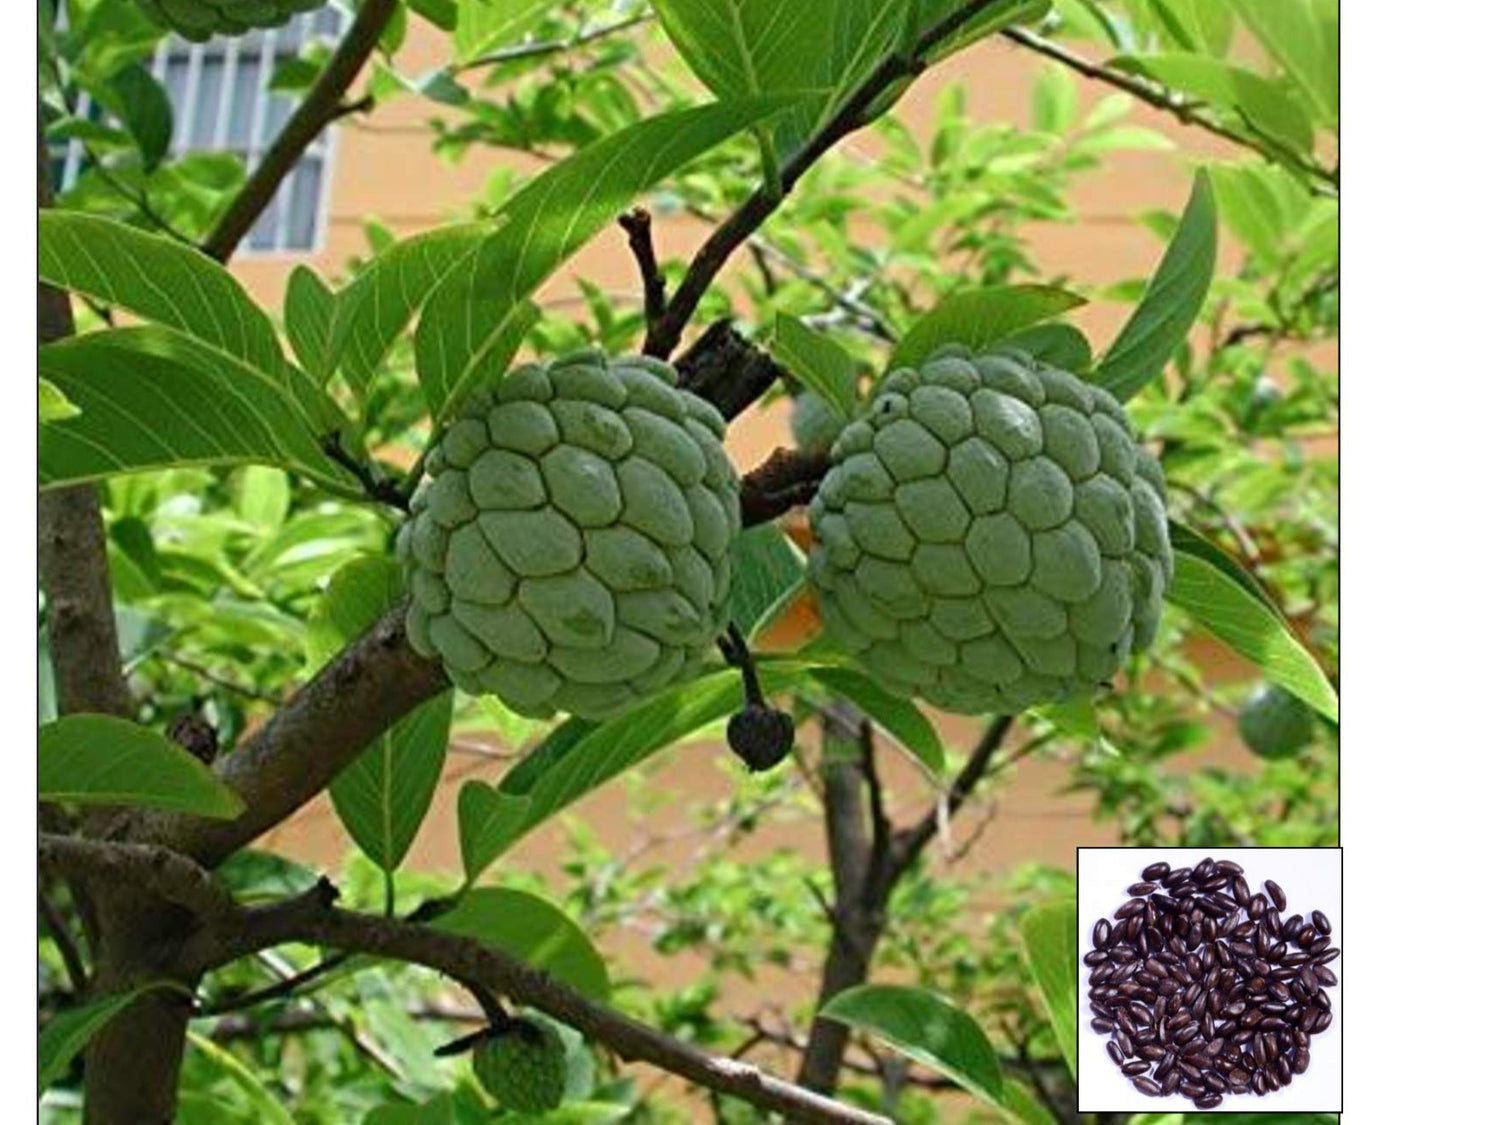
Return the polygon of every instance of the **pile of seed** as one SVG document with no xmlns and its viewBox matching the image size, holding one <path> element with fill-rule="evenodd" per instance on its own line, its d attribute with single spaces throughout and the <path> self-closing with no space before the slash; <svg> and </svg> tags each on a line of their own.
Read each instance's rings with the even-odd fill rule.
<svg viewBox="0 0 1500 1125">
<path fill-rule="evenodd" d="M 1102 918 L 1093 926 L 1092 950 L 1085 955 L 1093 1031 L 1111 1037 L 1105 1047 L 1110 1058 L 1142 1093 L 1153 1096 L 1186 1095 L 1202 1110 L 1219 1106 L 1226 1094 L 1267 1093 L 1287 1085 L 1310 1065 L 1310 1039 L 1333 1022 L 1328 987 L 1338 983 L 1328 966 L 1341 952 L 1331 945 L 1331 923 L 1321 911 L 1281 918 L 1288 901 L 1281 887 L 1270 879 L 1253 895 L 1240 864 L 1205 857 L 1196 867 L 1173 868 L 1164 861 L 1146 866 L 1111 920 Z"/>
</svg>

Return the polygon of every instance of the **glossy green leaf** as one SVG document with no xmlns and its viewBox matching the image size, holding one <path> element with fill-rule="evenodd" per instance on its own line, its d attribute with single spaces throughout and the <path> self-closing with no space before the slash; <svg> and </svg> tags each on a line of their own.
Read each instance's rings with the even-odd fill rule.
<svg viewBox="0 0 1500 1125">
<path fill-rule="evenodd" d="M 1004 338 L 1001 342 L 1004 346 L 1014 347 L 1025 351 L 1041 362 L 1075 373 L 1085 373 L 1092 363 L 1091 347 L 1087 338 L 1080 330 L 1071 325 L 1059 323 L 1034 325 Z"/>
<path fill-rule="evenodd" d="M 1250 71 L 1199 54 L 1160 54 L 1116 60 L 1116 66 L 1146 74 L 1170 88 L 1206 102 L 1221 111 L 1240 115 L 1256 131 L 1271 138 L 1295 153 L 1304 154 L 1312 150 L 1313 127 L 1302 105 L 1271 82 Z"/>
<path fill-rule="evenodd" d="M 458 819 L 461 853 L 466 879 L 472 883 L 501 854 L 523 826 L 529 805 L 529 797 L 501 791 L 480 781 L 469 780 L 461 787 L 458 798 Z"/>
<path fill-rule="evenodd" d="M 38 349 L 38 370 L 83 412 L 79 416 L 42 424 L 39 436 L 39 480 L 43 487 L 173 466 L 267 464 L 299 473 L 327 487 L 349 491 L 356 487 L 351 477 L 329 460 L 317 441 L 317 423 L 275 377 L 177 330 L 152 325 L 99 332 L 60 340 Z"/>
<path fill-rule="evenodd" d="M 1071 1074 L 1077 1075 L 1077 929 L 1077 910 L 1071 902 L 1054 902 L 1033 907 L 1021 916 L 1019 924 L 1023 955 L 1030 972 L 1040 990 L 1059 1046 Z"/>
<path fill-rule="evenodd" d="M 370 380 L 399 335 L 448 273 L 466 263 L 495 226 L 492 222 L 476 222 L 438 228 L 394 244 L 385 250 L 340 293 L 329 348 L 341 374 L 357 394 L 363 396 Z"/>
<path fill-rule="evenodd" d="M 68 399 L 64 393 L 54 384 L 45 378 L 40 378 L 38 390 L 38 419 L 41 423 L 60 421 L 75 417 L 80 413 L 78 407 Z"/>
<path fill-rule="evenodd" d="M 43 280 L 129 312 L 141 318 L 176 329 L 237 360 L 268 378 L 286 384 L 289 372 L 273 324 L 228 271 L 195 248 L 106 218 L 76 212 L 45 210 L 38 214 L 38 274 Z"/>
<path fill-rule="evenodd" d="M 1268 677 L 1336 723 L 1338 719 L 1338 699 L 1323 670 L 1276 613 L 1240 581 L 1211 562 L 1195 554 L 1177 552 L 1174 579 L 1167 592 L 1167 599 L 1187 612 L 1204 627 L 1262 669 Z"/>
<path fill-rule="evenodd" d="M 1217 245 L 1217 224 L 1213 193 L 1208 175 L 1201 169 L 1195 178 L 1193 190 L 1176 231 L 1140 303 L 1098 365 L 1093 380 L 1125 403 L 1158 375 L 1189 332 L 1206 297 L 1215 268 Z"/>
<path fill-rule="evenodd" d="M 106 84 L 95 88 L 99 97 L 108 110 L 125 126 L 139 151 L 144 170 L 150 172 L 158 166 L 169 150 L 173 129 L 173 110 L 165 89 L 145 65 L 137 63 L 115 73 Z"/>
<path fill-rule="evenodd" d="M 404 585 L 399 565 L 388 555 L 363 555 L 344 564 L 331 578 L 327 588 L 309 615 L 307 645 L 310 670 L 318 669 L 349 642 L 359 636 L 404 596 Z"/>
<path fill-rule="evenodd" d="M 793 103 L 792 97 L 772 97 L 703 106 L 666 113 L 631 125 L 598 140 L 552 166 L 522 187 L 501 209 L 499 228 L 441 281 L 423 309 L 416 336 L 417 359 L 423 385 L 436 416 L 444 417 L 465 394 L 481 371 L 495 369 L 496 342 L 514 335 L 517 312 L 532 291 L 641 193 L 686 162 Z"/>
<path fill-rule="evenodd" d="M 38 799 L 86 804 L 141 806 L 228 820 L 243 812 L 243 801 L 202 762 L 157 732 L 124 719 L 100 714 L 73 714 L 38 729 Z"/>
<path fill-rule="evenodd" d="M 1248 593 L 1278 617 L 1284 619 L 1283 612 L 1243 563 L 1204 535 L 1187 525 L 1172 519 L 1169 523 L 1170 542 L 1175 553 L 1193 555 L 1214 567 L 1237 583 Z"/>
<path fill-rule="evenodd" d="M 731 546 L 733 578 L 730 593 L 730 618 L 748 639 L 753 639 L 758 630 L 770 622 L 800 587 L 805 573 L 805 558 L 779 527 L 773 522 L 753 527 L 737 536 Z"/>
<path fill-rule="evenodd" d="M 1061 135 L 1069 129 L 1075 120 L 1077 109 L 1077 84 L 1070 71 L 1056 63 L 1048 63 L 1042 67 L 1032 85 L 1031 98 L 1031 117 L 1033 129 L 1040 132 Z"/>
<path fill-rule="evenodd" d="M 1039 285 L 1016 285 L 963 291 L 950 296 L 912 325 L 893 350 L 889 364 L 891 369 L 918 363 L 941 344 L 959 343 L 978 349 L 996 342 L 1031 324 L 1049 319 L 1084 303 L 1084 299 L 1063 289 Z"/>
<path fill-rule="evenodd" d="M 823 666 L 809 669 L 807 675 L 830 690 L 856 704 L 875 724 L 883 729 L 937 779 L 945 774 L 946 762 L 943 743 L 927 716 L 911 701 L 891 694 L 862 673 L 850 668 Z"/>
<path fill-rule="evenodd" d="M 453 40 L 457 62 L 461 64 L 470 63 L 495 50 L 519 42 L 539 17 L 555 6 L 555 0 L 467 0 L 457 6 Z"/>
<path fill-rule="evenodd" d="M 102 997 L 83 1005 L 58 1013 L 42 1027 L 38 1035 L 38 1096 L 64 1075 L 73 1059 L 85 1048 L 90 1039 L 112 1019 L 152 985 L 129 992 Z"/>
<path fill-rule="evenodd" d="M 576 922 L 548 900 L 520 890 L 482 886 L 466 893 L 455 907 L 431 923 L 434 929 L 478 939 L 527 963 L 592 1000 L 606 1000 L 610 991 L 609 975 L 602 958 Z"/>
<path fill-rule="evenodd" d="M 1231 0 L 1232 9 L 1259 40 L 1260 44 L 1305 94 L 1309 104 L 1315 108 L 1320 124 L 1337 129 L 1339 117 L 1339 36 L 1337 0 L 1276 0 L 1275 4 L 1261 0 Z"/>
<path fill-rule="evenodd" d="M 268 466 L 250 465 L 237 472 L 233 487 L 235 512 L 263 533 L 273 533 L 284 523 L 290 503 L 291 491 L 287 474 L 282 470 Z"/>
<path fill-rule="evenodd" d="M 771 347 L 772 355 L 788 369 L 804 387 L 824 400 L 846 421 L 853 417 L 857 407 L 858 394 L 856 365 L 852 356 L 830 336 L 810 329 L 795 317 L 778 312 Z"/>
<path fill-rule="evenodd" d="M 382 733 L 336 776 L 330 787 L 330 797 L 341 822 L 362 852 L 388 873 L 400 867 L 428 811 L 443 770 L 453 709 L 453 694 L 450 690 L 420 705 Z"/>
<path fill-rule="evenodd" d="M 238 1089 L 248 1104 L 255 1112 L 257 1120 L 268 1125 L 296 1125 L 281 1096 L 272 1091 L 257 1074 L 234 1054 L 204 1035 L 189 1030 L 187 1037 L 189 1044 L 209 1061 L 213 1068 Z"/>
<path fill-rule="evenodd" d="M 326 382 L 335 365 L 334 354 L 331 349 L 333 327 L 336 316 L 337 297 L 315 272 L 303 265 L 298 265 L 289 277 L 285 294 L 283 316 L 286 333 L 294 352 L 305 371 L 321 384 Z"/>
<path fill-rule="evenodd" d="M 973 1018 L 936 994 L 923 988 L 871 984 L 853 987 L 833 997 L 820 1011 L 820 1017 L 836 1021 L 878 1038 L 910 1058 L 941 1073 L 990 1105 L 1003 1106 L 1005 1084 L 994 1048 Z"/>
</svg>

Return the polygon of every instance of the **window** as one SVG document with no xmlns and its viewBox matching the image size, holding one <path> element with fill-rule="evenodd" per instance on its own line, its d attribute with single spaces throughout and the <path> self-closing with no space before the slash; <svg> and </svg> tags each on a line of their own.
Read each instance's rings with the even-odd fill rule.
<svg viewBox="0 0 1500 1125">
<path fill-rule="evenodd" d="M 204 43 L 191 43 L 172 34 L 159 44 L 150 69 L 167 91 L 175 115 L 171 154 L 174 158 L 190 152 L 227 151 L 240 155 L 248 169 L 253 169 L 296 105 L 296 99 L 267 89 L 278 64 L 300 53 L 304 45 L 319 38 L 334 39 L 341 33 L 345 16 L 338 7 L 329 5 L 297 16 L 280 29 L 256 30 L 235 38 L 215 37 Z M 244 250 L 255 252 L 304 252 L 316 249 L 322 238 L 333 131 L 327 129 L 308 148 L 246 239 Z M 60 186 L 71 186 L 87 162 L 81 145 L 70 143 L 61 169 Z M 75 110 L 79 116 L 99 116 L 85 96 Z"/>
</svg>

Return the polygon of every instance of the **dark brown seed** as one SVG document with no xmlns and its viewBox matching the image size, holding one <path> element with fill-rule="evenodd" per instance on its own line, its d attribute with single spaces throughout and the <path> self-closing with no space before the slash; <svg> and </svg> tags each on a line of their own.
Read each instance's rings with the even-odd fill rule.
<svg viewBox="0 0 1500 1125">
<path fill-rule="evenodd" d="M 1121 1068 L 1122 1072 L 1128 1076 L 1134 1076 L 1146 1073 L 1151 1067 L 1151 1063 L 1145 1060 L 1138 1059 L 1124 1064 Z"/>
<path fill-rule="evenodd" d="M 1291 1083 L 1293 1067 L 1287 1056 L 1283 1055 L 1276 1060 L 1275 1067 L 1278 1078 L 1282 1085 L 1286 1085 Z"/>
<path fill-rule="evenodd" d="M 1096 950 L 1107 949 L 1113 927 L 1108 919 L 1102 918 L 1095 923 L 1092 934 L 1092 943 Z"/>
<path fill-rule="evenodd" d="M 1217 860 L 1216 867 L 1219 873 L 1231 876 L 1240 875 L 1244 874 L 1244 868 L 1236 862 L 1225 860 Z"/>
<path fill-rule="evenodd" d="M 1192 876 L 1192 869 L 1184 867 L 1170 870 L 1158 880 L 1163 886 L 1172 887 L 1180 884 Z"/>
<path fill-rule="evenodd" d="M 1147 896 L 1158 890 L 1158 885 L 1154 882 L 1141 882 L 1130 885 L 1127 889 L 1127 893 L 1134 896 Z"/>
<path fill-rule="evenodd" d="M 1133 1084 L 1140 1092 L 1149 1096 L 1161 1096 L 1162 1092 L 1162 1088 L 1155 1082 L 1150 1079 L 1143 1076 L 1139 1076 L 1132 1079 Z"/>
<path fill-rule="evenodd" d="M 1305 949 L 1309 949 L 1318 938 L 1317 929 L 1310 923 L 1305 923 L 1298 933 L 1296 940 L 1299 947 Z"/>
<path fill-rule="evenodd" d="M 1325 935 L 1330 935 L 1332 929 L 1330 920 L 1322 911 L 1314 910 L 1309 917 L 1320 934 Z"/>
<path fill-rule="evenodd" d="M 1135 1048 L 1133 1040 L 1122 1026 L 1115 1031 L 1115 1040 L 1124 1056 L 1128 1058 L 1135 1055 Z"/>
<path fill-rule="evenodd" d="M 1297 1050 L 1293 1056 L 1291 1066 L 1292 1071 L 1297 1074 L 1301 1074 L 1306 1072 L 1310 1064 L 1310 1053 L 1305 1047 Z"/>
<path fill-rule="evenodd" d="M 1326 936 L 1322 936 L 1313 941 L 1307 948 L 1308 954 L 1313 955 L 1320 954 L 1328 948 L 1332 939 Z"/>
<path fill-rule="evenodd" d="M 1083 958 L 1083 963 L 1087 966 L 1092 968 L 1104 964 L 1108 964 L 1108 954 L 1107 950 L 1096 948 L 1085 954 Z"/>
<path fill-rule="evenodd" d="M 1206 882 L 1214 877 L 1216 873 L 1214 861 L 1210 858 L 1204 858 L 1191 873 L 1193 881 L 1200 884 Z"/>
<path fill-rule="evenodd" d="M 1321 984 L 1329 986 L 1337 985 L 1338 981 L 1337 975 L 1322 965 L 1314 965 L 1314 972 L 1317 979 Z"/>
<path fill-rule="evenodd" d="M 1218 1072 L 1214 1070 L 1204 1070 L 1203 1075 L 1204 1083 L 1211 1089 L 1221 1092 L 1227 1089 L 1228 1085 L 1227 1080 Z"/>
<path fill-rule="evenodd" d="M 1256 894 L 1250 900 L 1246 908 L 1250 918 L 1260 920 L 1266 913 L 1269 905 L 1264 895 Z"/>
<path fill-rule="evenodd" d="M 1111 1060 L 1115 1065 L 1119 1066 L 1124 1063 L 1124 1057 L 1117 1043 L 1112 1040 L 1106 1042 L 1106 1050 Z"/>
<path fill-rule="evenodd" d="M 1096 1018 L 1092 1020 L 1090 1026 L 1096 1033 L 1103 1034 L 1110 1034 L 1115 1028 L 1115 1024 L 1109 1020 Z"/>
<path fill-rule="evenodd" d="M 1265 1071 L 1256 1071 L 1253 1076 L 1252 1081 L 1252 1087 L 1256 1096 L 1263 1096 L 1268 1092 Z"/>
<path fill-rule="evenodd" d="M 1336 947 L 1330 947 L 1318 952 L 1313 959 L 1316 964 L 1321 965 L 1327 965 L 1337 958 L 1340 954 L 1340 949 Z"/>
<path fill-rule="evenodd" d="M 1170 1095 L 1176 1091 L 1180 1084 L 1183 1076 L 1179 1070 L 1174 1069 L 1167 1074 L 1163 1079 L 1159 1072 L 1157 1077 L 1161 1079 L 1161 1092 L 1163 1096 Z"/>
<path fill-rule="evenodd" d="M 1157 1044 L 1148 1043 L 1139 1046 L 1139 1053 L 1142 1058 L 1155 1060 L 1159 1060 L 1164 1057 L 1166 1053 L 1165 1048 Z"/>
<path fill-rule="evenodd" d="M 1205 1096 L 1207 1092 L 1206 1087 L 1201 1083 L 1192 1082 L 1191 1080 L 1185 1079 L 1179 1088 L 1180 1092 L 1186 1096 L 1195 1099 Z"/>
<path fill-rule="evenodd" d="M 1293 914 L 1280 925 L 1280 938 L 1290 942 L 1295 940 L 1304 922 L 1303 917 L 1299 914 Z"/>
<path fill-rule="evenodd" d="M 1278 884 L 1271 880 L 1266 880 L 1263 885 L 1267 894 L 1275 905 L 1278 911 L 1286 910 L 1287 900 L 1284 891 Z"/>
<path fill-rule="evenodd" d="M 1140 914 L 1146 908 L 1146 903 L 1143 899 L 1132 898 L 1123 903 L 1114 913 L 1114 917 L 1118 919 L 1130 919 Z"/>
<path fill-rule="evenodd" d="M 1148 881 L 1159 881 L 1169 873 L 1171 869 L 1169 864 L 1165 862 L 1157 862 L 1148 866 L 1141 871 L 1141 879 Z"/>
<path fill-rule="evenodd" d="M 1217 1093 L 1209 1093 L 1194 1099 L 1194 1106 L 1201 1109 L 1212 1109 L 1222 1104 L 1223 1099 L 1221 1095 Z"/>
</svg>

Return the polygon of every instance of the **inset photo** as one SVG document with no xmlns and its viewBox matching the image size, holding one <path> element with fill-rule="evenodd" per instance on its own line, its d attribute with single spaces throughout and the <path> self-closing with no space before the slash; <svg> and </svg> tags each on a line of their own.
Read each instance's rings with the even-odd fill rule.
<svg viewBox="0 0 1500 1125">
<path fill-rule="evenodd" d="M 1261 1112 L 1342 1112 L 1341 990 L 1338 963 L 1341 942 L 1342 848 L 1079 848 L 1078 852 L 1079 986 L 1078 1108 L 1081 1112 L 1204 1111 Z"/>
</svg>

